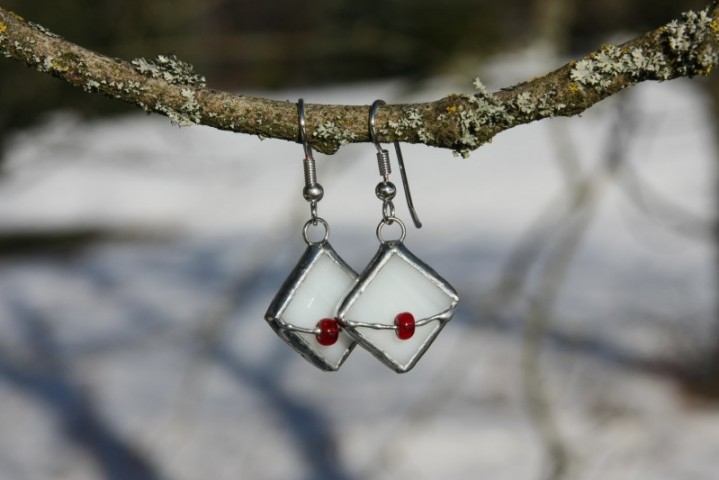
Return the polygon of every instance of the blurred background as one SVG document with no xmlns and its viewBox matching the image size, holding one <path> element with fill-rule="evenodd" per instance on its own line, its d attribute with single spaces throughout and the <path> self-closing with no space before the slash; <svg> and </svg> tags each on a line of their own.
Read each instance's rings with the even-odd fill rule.
<svg viewBox="0 0 719 480">
<path fill-rule="evenodd" d="M 269 302 L 305 248 L 299 231 L 310 214 L 302 197 L 301 146 L 196 127 L 180 129 L 114 100 L 88 94 L 5 59 L 0 72 L 0 479 L 437 479 L 713 479 L 719 463 L 719 163 L 719 83 L 716 76 L 636 86 L 571 119 L 552 119 L 507 131 L 464 161 L 446 151 L 413 145 L 403 146 L 423 230 L 409 230 L 406 245 L 453 284 L 462 298 L 457 315 L 413 371 L 399 377 L 358 348 L 337 374 L 318 372 L 279 340 L 262 319 Z M 683 11 L 705 7 L 702 1 L 597 0 L 295 1 L 67 1 L 59 2 L 3 1 L 4 7 L 83 46 L 124 59 L 171 53 L 193 64 L 213 88 L 283 100 L 367 105 L 379 97 L 390 103 L 433 100 L 454 92 L 469 92 L 477 74 L 493 90 L 541 75 L 607 42 L 620 42 L 675 18 Z M 318 156 L 319 180 L 327 191 L 319 212 L 331 224 L 333 247 L 358 271 L 378 248 L 373 233 L 381 211 L 373 192 L 378 177 L 371 145 L 350 145 L 332 157 Z"/>
</svg>

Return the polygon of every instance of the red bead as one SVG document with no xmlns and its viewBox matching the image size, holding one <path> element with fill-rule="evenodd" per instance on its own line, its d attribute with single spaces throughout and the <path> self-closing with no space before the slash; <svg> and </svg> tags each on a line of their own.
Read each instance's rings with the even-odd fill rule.
<svg viewBox="0 0 719 480">
<path fill-rule="evenodd" d="M 398 338 L 402 340 L 406 340 L 410 338 L 414 335 L 415 331 L 415 321 L 414 317 L 411 313 L 407 312 L 403 312 L 398 314 L 395 318 L 395 332 Z"/>
<path fill-rule="evenodd" d="M 317 323 L 317 327 L 320 329 L 320 333 L 316 335 L 316 338 L 319 343 L 324 346 L 330 346 L 337 342 L 339 335 L 340 329 L 338 321 L 336 318 L 326 318 L 321 320 Z"/>
</svg>

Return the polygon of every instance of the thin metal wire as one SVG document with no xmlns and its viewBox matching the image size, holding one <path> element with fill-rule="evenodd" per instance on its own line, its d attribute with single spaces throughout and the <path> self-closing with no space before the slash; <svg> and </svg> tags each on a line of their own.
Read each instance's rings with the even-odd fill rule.
<svg viewBox="0 0 719 480">
<path fill-rule="evenodd" d="M 308 143 L 306 133 L 306 121 L 305 114 L 304 101 L 301 97 L 297 102 L 299 126 L 299 138 L 304 148 L 305 156 L 303 160 L 303 164 L 305 188 L 302 194 L 314 192 L 314 196 L 309 196 L 305 195 L 306 200 L 310 203 L 311 218 L 314 226 L 318 221 L 317 205 L 322 196 L 322 190 L 317 181 L 316 164 L 311 148 Z M 319 188 L 319 194 L 316 193 L 317 188 Z"/>
<path fill-rule="evenodd" d="M 303 145 L 306 159 L 307 158 L 314 160 L 311 149 L 307 141 L 306 134 L 306 123 L 305 114 L 304 101 L 301 97 L 297 102 L 299 121 L 299 137 L 300 141 Z"/>
<path fill-rule="evenodd" d="M 414 224 L 418 229 L 422 227 L 422 224 L 417 215 L 412 199 L 403 158 L 400 147 L 399 142 L 394 142 L 395 149 L 397 155 L 399 168 L 403 186 L 409 211 Z"/>
<path fill-rule="evenodd" d="M 371 140 L 377 148 L 378 153 L 382 153 L 382 148 L 377 139 L 375 125 L 375 121 L 376 113 L 380 105 L 386 105 L 386 102 L 380 99 L 379 99 L 371 104 L 369 115 L 369 131 Z"/>
<path fill-rule="evenodd" d="M 377 156 L 380 175 L 387 181 L 391 170 L 391 166 L 388 151 L 382 148 L 377 138 L 375 123 L 375 119 L 377 111 L 380 105 L 387 105 L 383 100 L 378 99 L 371 105 L 369 113 L 369 127 L 370 139 L 374 144 L 378 151 Z M 395 140 L 394 144 L 397 155 L 403 187 L 409 211 L 414 224 L 416 228 L 421 228 L 422 224 L 419 219 L 411 197 L 407 175 L 399 142 Z"/>
</svg>

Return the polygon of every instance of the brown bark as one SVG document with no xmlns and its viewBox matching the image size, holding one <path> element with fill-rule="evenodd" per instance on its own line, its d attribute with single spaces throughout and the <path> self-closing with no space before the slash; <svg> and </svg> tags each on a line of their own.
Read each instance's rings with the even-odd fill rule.
<svg viewBox="0 0 719 480">
<path fill-rule="evenodd" d="M 433 102 L 381 107 L 377 116 L 378 131 L 383 141 L 400 141 L 453 149 L 463 155 L 487 142 L 502 131 L 543 118 L 575 115 L 617 92 L 638 82 L 708 74 L 719 61 L 719 3 L 715 1 L 701 12 L 686 12 L 672 22 L 618 46 L 606 45 L 576 62 L 571 62 L 550 73 L 491 94 L 476 80 L 474 94 L 452 94 Z M 206 88 L 203 79 L 192 72 L 190 66 L 172 57 L 159 57 L 153 61 L 138 59 L 131 62 L 107 57 L 74 44 L 0 7 L 0 53 L 91 92 L 96 92 L 134 104 L 148 111 L 164 114 L 180 125 L 201 124 L 236 132 L 293 141 L 298 138 L 297 112 L 295 104 L 240 95 Z M 367 122 L 368 106 L 307 104 L 306 109 L 310 142 L 317 151 L 334 154 L 343 144 L 369 141 Z"/>
</svg>

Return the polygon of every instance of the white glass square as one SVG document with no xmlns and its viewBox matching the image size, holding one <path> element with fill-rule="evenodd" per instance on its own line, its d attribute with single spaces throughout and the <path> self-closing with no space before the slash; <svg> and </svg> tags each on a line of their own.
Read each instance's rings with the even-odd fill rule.
<svg viewBox="0 0 719 480">
<path fill-rule="evenodd" d="M 357 283 L 339 308 L 339 314 L 345 323 L 348 332 L 364 347 L 389 366 L 399 372 L 405 372 L 411 369 L 452 315 L 458 301 L 458 296 L 454 289 L 433 270 L 412 254 L 399 241 L 383 245 L 364 273 L 358 278 Z M 410 312 L 418 324 L 412 337 L 405 340 L 398 338 L 394 326 L 395 317 L 402 312 Z"/>
<path fill-rule="evenodd" d="M 354 340 L 341 329 L 337 342 L 328 346 L 321 345 L 314 334 L 299 330 L 314 330 L 321 319 L 337 317 L 338 306 L 345 294 L 353 284 L 357 275 L 336 253 L 328 243 L 324 243 L 310 245 L 280 290 L 270 306 L 265 318 L 280 336 L 306 359 L 323 370 L 337 370 L 355 345 Z"/>
</svg>

